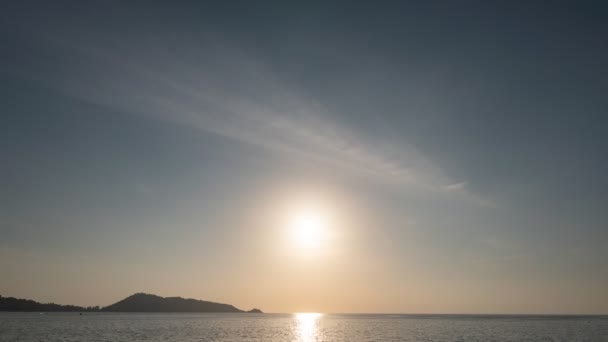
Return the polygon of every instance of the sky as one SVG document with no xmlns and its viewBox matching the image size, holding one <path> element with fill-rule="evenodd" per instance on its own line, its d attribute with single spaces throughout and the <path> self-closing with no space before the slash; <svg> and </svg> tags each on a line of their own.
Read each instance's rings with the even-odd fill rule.
<svg viewBox="0 0 608 342">
<path fill-rule="evenodd" d="M 77 305 L 108 305 L 136 292 L 210 300 L 273 312 L 448 313 L 608 313 L 608 115 L 608 8 L 600 2 L 513 1 L 507 2 L 315 2 L 105 2 L 90 5 L 77 2 L 4 4 L 0 16 L 0 295 Z M 294 234 L 301 227 L 314 233 Z"/>
</svg>

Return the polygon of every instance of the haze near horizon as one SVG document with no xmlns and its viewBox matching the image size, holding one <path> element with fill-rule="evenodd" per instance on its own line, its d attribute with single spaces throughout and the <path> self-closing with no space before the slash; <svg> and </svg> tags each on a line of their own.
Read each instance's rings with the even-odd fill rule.
<svg viewBox="0 0 608 342">
<path fill-rule="evenodd" d="M 608 56 L 606 8 L 596 3 L 476 2 L 291 3 L 293 2 L 190 2 L 175 4 L 105 2 L 96 4 L 9 4 L 0 13 L 1 64 L 0 189 L 0 295 L 82 306 L 109 305 L 136 292 L 201 299 L 271 312 L 382 313 L 482 313 L 608 314 L 608 191 L 607 122 Z"/>
</svg>

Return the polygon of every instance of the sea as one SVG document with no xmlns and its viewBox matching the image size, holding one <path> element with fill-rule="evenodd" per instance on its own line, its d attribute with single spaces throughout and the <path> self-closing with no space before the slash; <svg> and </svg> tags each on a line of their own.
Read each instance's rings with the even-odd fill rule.
<svg viewBox="0 0 608 342">
<path fill-rule="evenodd" d="M 220 314 L 200 313 L 26 313 L 0 312 L 0 341 L 21 341 L 28 342 L 55 341 L 94 342 L 170 341 L 188 342 L 201 341 L 290 341 L 294 342 L 333 341 L 371 341 L 478 342 L 608 342 L 608 316 L 468 315 L 400 315 L 378 314 L 246 314 L 224 313 Z"/>
</svg>

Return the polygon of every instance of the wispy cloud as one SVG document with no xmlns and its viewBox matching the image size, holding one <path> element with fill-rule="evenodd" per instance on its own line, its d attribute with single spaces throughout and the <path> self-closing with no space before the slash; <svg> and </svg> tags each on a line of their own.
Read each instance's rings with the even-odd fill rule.
<svg viewBox="0 0 608 342">
<path fill-rule="evenodd" d="M 449 184 L 445 186 L 444 187 L 445 190 L 450 191 L 460 191 L 465 189 L 467 185 L 467 182 L 459 182 L 457 183 Z"/>
<path fill-rule="evenodd" d="M 171 48 L 167 46 L 160 47 L 152 41 L 148 44 L 131 40 L 108 43 L 78 43 L 68 40 L 61 41 L 74 62 L 51 77 L 45 76 L 43 81 L 74 97 L 131 113 L 184 125 L 283 153 L 287 156 L 313 159 L 326 165 L 369 176 L 382 181 L 392 182 L 444 192 L 465 192 L 467 183 L 450 179 L 440 168 L 410 144 L 374 141 L 336 120 L 336 116 L 315 99 L 308 98 L 282 79 L 264 59 L 225 43 L 221 40 L 207 37 L 200 40 L 181 40 Z"/>
</svg>

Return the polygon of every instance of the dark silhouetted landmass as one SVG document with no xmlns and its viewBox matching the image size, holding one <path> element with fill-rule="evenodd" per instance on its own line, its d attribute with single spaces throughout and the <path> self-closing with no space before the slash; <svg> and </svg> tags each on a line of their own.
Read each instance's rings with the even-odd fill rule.
<svg viewBox="0 0 608 342">
<path fill-rule="evenodd" d="M 179 297 L 162 297 L 150 294 L 138 293 L 124 299 L 112 305 L 102 308 L 102 311 L 117 312 L 245 312 L 231 305 L 206 301 L 191 299 L 186 299 Z"/>
<path fill-rule="evenodd" d="M 207 301 L 177 297 L 162 297 L 154 295 L 141 293 L 137 293 L 111 305 L 101 308 L 99 306 L 91 307 L 84 307 L 69 305 L 60 305 L 52 303 L 44 304 L 29 300 L 10 297 L 4 297 L 0 296 L 0 311 L 23 311 L 46 312 L 85 312 L 92 311 L 115 312 L 214 312 L 237 313 L 263 313 L 258 309 L 253 309 L 249 311 L 244 311 L 228 304 L 218 303 Z"/>
<path fill-rule="evenodd" d="M 12 297 L 4 297 L 0 296 L 0 311 L 14 311 L 37 312 L 74 312 L 97 311 L 101 310 L 98 306 L 94 307 L 83 307 L 71 305 L 61 305 L 53 303 L 42 304 L 32 300 L 23 299 L 19 299 Z"/>
</svg>

